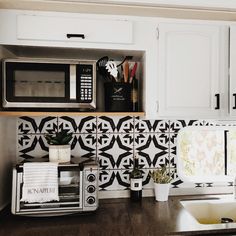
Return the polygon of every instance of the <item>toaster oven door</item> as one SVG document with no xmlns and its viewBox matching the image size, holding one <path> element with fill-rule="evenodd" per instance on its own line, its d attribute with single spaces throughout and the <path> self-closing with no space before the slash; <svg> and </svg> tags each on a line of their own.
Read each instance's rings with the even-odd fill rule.
<svg viewBox="0 0 236 236">
<path fill-rule="evenodd" d="M 83 173 L 78 167 L 68 168 L 59 168 L 59 177 L 58 181 L 59 185 L 59 201 L 46 202 L 42 203 L 29 203 L 20 201 L 22 197 L 23 181 L 23 170 L 17 170 L 14 167 L 13 174 L 13 182 L 12 205 L 12 214 L 31 215 L 39 216 L 50 215 L 60 215 L 78 212 L 82 211 L 83 194 L 82 193 L 82 183 Z"/>
</svg>

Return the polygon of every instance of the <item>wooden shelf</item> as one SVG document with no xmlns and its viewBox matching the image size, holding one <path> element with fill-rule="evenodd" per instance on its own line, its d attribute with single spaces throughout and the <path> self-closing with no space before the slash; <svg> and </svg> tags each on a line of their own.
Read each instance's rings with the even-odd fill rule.
<svg viewBox="0 0 236 236">
<path fill-rule="evenodd" d="M 17 116 L 15 117 L 24 116 L 145 116 L 145 112 L 42 112 L 20 111 L 0 111 L 0 116 Z"/>
</svg>

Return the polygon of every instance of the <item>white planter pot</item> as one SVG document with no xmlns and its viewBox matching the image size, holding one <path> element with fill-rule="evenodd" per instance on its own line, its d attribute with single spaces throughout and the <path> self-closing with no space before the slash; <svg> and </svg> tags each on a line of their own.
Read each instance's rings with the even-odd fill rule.
<svg viewBox="0 0 236 236">
<path fill-rule="evenodd" d="M 70 162 L 71 158 L 71 149 L 70 145 L 49 145 L 49 161 L 52 162 L 56 162 L 61 163 Z"/>
<path fill-rule="evenodd" d="M 156 201 L 168 201 L 169 191 L 170 187 L 170 183 L 164 184 L 154 183 L 154 188 Z"/>
</svg>

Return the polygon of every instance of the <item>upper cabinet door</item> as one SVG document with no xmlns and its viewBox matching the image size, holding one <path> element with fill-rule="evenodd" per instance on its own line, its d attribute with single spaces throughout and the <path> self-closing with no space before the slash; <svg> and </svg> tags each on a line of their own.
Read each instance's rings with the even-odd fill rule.
<svg viewBox="0 0 236 236">
<path fill-rule="evenodd" d="M 229 108 L 230 116 L 236 116 L 236 26 L 231 26 L 230 29 L 230 72 L 229 97 Z"/>
<path fill-rule="evenodd" d="M 215 117 L 227 113 L 227 91 L 228 45 L 228 28 L 223 26 L 203 24 L 171 23 L 163 23 L 159 25 L 159 86 L 158 90 L 159 102 L 159 115 L 167 117 L 185 117 L 206 118 Z"/>
</svg>

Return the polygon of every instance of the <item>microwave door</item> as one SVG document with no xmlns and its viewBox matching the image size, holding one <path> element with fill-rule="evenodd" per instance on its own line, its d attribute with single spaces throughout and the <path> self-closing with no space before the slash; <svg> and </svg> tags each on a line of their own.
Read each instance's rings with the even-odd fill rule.
<svg viewBox="0 0 236 236">
<path fill-rule="evenodd" d="M 59 103 L 61 108 L 61 103 L 68 103 L 70 100 L 69 82 L 70 82 L 70 64 L 45 63 L 21 62 L 5 62 L 4 84 L 4 88 L 3 92 L 4 96 L 4 107 L 57 107 Z"/>
</svg>

